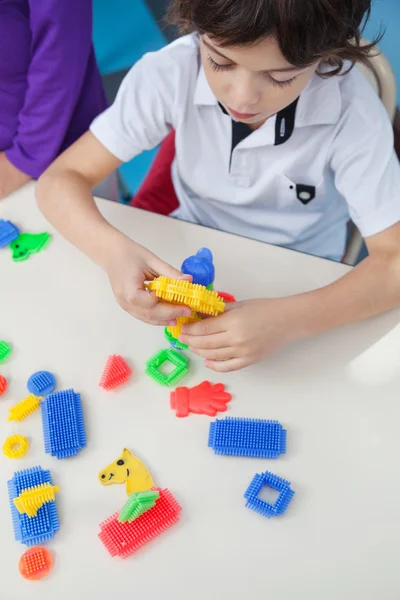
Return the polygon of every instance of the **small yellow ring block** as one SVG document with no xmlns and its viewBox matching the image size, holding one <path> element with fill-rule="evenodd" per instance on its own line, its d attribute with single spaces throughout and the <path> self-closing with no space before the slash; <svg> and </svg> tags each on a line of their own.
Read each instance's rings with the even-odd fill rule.
<svg viewBox="0 0 400 600">
<path fill-rule="evenodd" d="M 24 456 L 28 450 L 29 446 L 29 443 L 26 437 L 18 434 L 7 437 L 4 443 L 2 449 L 4 455 L 9 458 L 20 458 Z"/>
</svg>

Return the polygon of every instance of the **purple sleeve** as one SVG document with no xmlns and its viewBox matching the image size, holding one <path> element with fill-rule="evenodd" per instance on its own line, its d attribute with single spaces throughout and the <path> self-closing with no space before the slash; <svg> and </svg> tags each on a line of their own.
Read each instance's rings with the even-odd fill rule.
<svg viewBox="0 0 400 600">
<path fill-rule="evenodd" d="M 84 80 L 92 45 L 92 0 L 29 0 L 30 14 L 30 25 L 32 36 L 32 56 L 28 73 L 28 86 L 23 107 L 20 112 L 18 128 L 11 147 L 6 152 L 7 158 L 19 169 L 34 178 L 38 177 L 57 156 L 69 126 L 70 120 L 80 95 Z"/>
</svg>

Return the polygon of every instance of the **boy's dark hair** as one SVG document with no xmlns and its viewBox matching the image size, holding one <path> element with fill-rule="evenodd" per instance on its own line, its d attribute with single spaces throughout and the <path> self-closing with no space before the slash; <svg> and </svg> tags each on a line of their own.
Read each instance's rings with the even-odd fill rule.
<svg viewBox="0 0 400 600">
<path fill-rule="evenodd" d="M 361 32 L 370 15 L 371 7 L 371 0 L 172 0 L 168 14 L 169 22 L 178 26 L 182 34 L 196 31 L 200 34 L 206 34 L 220 46 L 241 46 L 252 45 L 272 34 L 276 37 L 283 55 L 289 63 L 300 68 L 308 66 L 318 61 L 323 61 L 332 67 L 327 75 L 337 75 L 342 71 L 344 62 L 366 62 L 368 56 L 380 38 L 367 45 L 361 43 Z"/>
</svg>

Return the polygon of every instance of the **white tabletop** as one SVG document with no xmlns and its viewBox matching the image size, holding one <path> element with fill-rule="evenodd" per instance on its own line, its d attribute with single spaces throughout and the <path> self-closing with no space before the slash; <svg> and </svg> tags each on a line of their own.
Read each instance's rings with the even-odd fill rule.
<svg viewBox="0 0 400 600">
<path fill-rule="evenodd" d="M 135 321 L 116 305 L 105 275 L 51 229 L 37 209 L 32 184 L 0 203 L 0 218 L 10 219 L 27 232 L 49 231 L 55 235 L 48 249 L 22 263 L 12 263 L 9 249 L 0 250 L 0 338 L 12 342 L 15 352 L 0 369 L 10 380 L 10 390 L 0 401 L 1 441 L 14 431 L 27 435 L 32 446 L 24 459 L 11 461 L 1 455 L 0 532 L 1 600 L 68 600 L 146 597 L 150 600 L 216 600 L 252 598 L 311 600 L 375 600 L 383 594 L 387 600 L 400 598 L 399 544 L 400 540 L 399 494 L 400 418 L 400 336 L 399 311 L 301 343 L 246 371 L 220 376 L 204 369 L 201 359 L 191 358 L 191 373 L 183 382 L 191 387 L 205 379 L 224 382 L 234 396 L 226 415 L 278 419 L 288 431 L 287 454 L 274 461 L 215 456 L 207 446 L 210 418 L 198 415 L 178 420 L 169 406 L 169 390 L 154 383 L 144 373 L 145 361 L 164 344 L 162 331 Z M 177 267 L 201 246 L 208 245 L 215 255 L 217 289 L 233 293 L 239 298 L 290 295 L 327 284 L 347 272 L 345 266 L 145 213 L 106 201 L 99 201 L 100 209 L 113 224 Z M 126 499 L 124 486 L 101 487 L 97 479 L 98 472 L 118 456 L 125 446 L 144 460 L 159 487 L 168 487 L 183 507 L 180 522 L 127 560 L 110 557 L 98 539 L 99 523 L 121 507 Z M 22 580 L 16 566 L 25 546 L 14 541 L 5 483 L 15 471 L 37 465 L 51 470 L 53 481 L 62 488 L 56 498 L 61 528 L 48 546 L 56 557 L 52 575 L 39 583 Z M 39 368 L 55 372 L 60 389 L 72 386 L 82 397 L 89 446 L 75 458 L 59 461 L 44 453 L 40 413 L 36 412 L 20 424 L 7 423 L 7 409 L 26 394 L 26 380 Z M 267 470 L 290 480 L 296 494 L 285 516 L 268 520 L 245 508 L 243 494 L 255 473 Z M 135 368 L 132 381 L 117 392 L 106 393 L 97 386 L 107 355 L 122 354 Z"/>
</svg>

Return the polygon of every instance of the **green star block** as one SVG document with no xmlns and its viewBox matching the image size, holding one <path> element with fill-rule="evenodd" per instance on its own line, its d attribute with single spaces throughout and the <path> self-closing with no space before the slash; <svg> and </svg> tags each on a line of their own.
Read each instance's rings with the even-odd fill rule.
<svg viewBox="0 0 400 600">
<path fill-rule="evenodd" d="M 170 348 L 171 349 L 162 349 L 147 361 L 146 366 L 146 373 L 155 381 L 163 385 L 171 386 L 172 385 L 183 377 L 188 372 L 188 358 L 182 354 Z M 166 362 L 170 362 L 176 367 L 171 373 L 167 374 L 163 373 L 159 368 Z"/>
<path fill-rule="evenodd" d="M 23 233 L 19 235 L 17 239 L 10 244 L 10 247 L 12 251 L 12 261 L 19 262 L 26 260 L 33 253 L 38 253 L 46 247 L 51 239 L 50 233 L 44 232 L 45 233 L 35 234 Z"/>
<path fill-rule="evenodd" d="M 132 522 L 140 516 L 155 506 L 156 502 L 159 498 L 159 491 L 148 490 L 150 491 L 133 493 L 129 498 L 120 512 L 117 520 L 122 523 L 128 522 Z"/>
<path fill-rule="evenodd" d="M 11 354 L 12 350 L 10 344 L 4 341 L 0 340 L 0 363 L 4 362 L 9 356 Z"/>
</svg>

